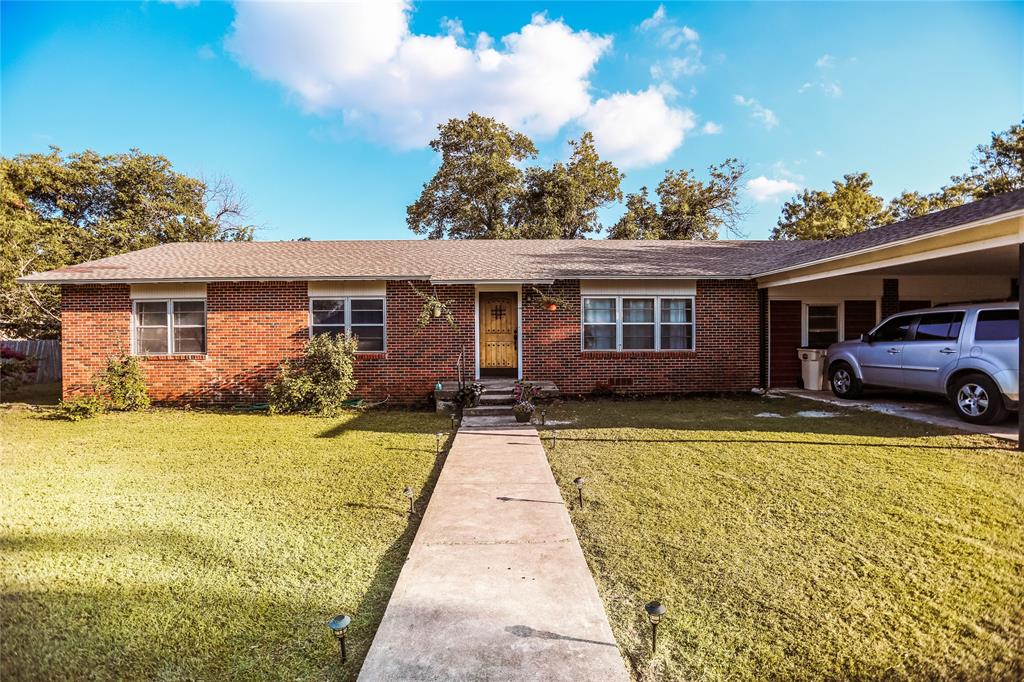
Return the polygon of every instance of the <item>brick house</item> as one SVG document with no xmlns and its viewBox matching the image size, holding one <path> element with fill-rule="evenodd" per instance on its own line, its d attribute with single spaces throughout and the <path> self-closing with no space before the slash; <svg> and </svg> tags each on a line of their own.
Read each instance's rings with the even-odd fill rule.
<svg viewBox="0 0 1024 682">
<path fill-rule="evenodd" d="M 264 400 L 265 386 L 283 359 L 297 353 L 312 333 L 347 332 L 359 337 L 358 394 L 410 404 L 427 399 L 436 381 L 501 375 L 555 383 L 563 394 L 583 394 L 605 387 L 631 393 L 747 391 L 755 387 L 796 385 L 800 379 L 796 348 L 853 338 L 900 309 L 966 300 L 997 300 L 1016 297 L 1017 249 L 1024 231 L 1024 191 L 1018 191 L 830 242 L 712 241 L 351 241 L 170 244 L 25 277 L 21 283 L 61 285 L 64 395 L 87 393 L 108 357 L 124 351 L 140 356 L 153 399 L 164 404 L 221 404 Z M 424 304 L 417 291 L 451 302 L 455 328 L 438 318 L 421 330 L 416 321 Z M 552 311 L 541 305 L 541 293 L 562 299 L 565 304 Z"/>
</svg>

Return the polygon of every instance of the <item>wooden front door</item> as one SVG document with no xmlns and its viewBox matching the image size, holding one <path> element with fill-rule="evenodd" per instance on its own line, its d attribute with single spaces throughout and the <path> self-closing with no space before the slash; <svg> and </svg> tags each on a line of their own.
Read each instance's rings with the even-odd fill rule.
<svg viewBox="0 0 1024 682">
<path fill-rule="evenodd" d="M 498 293 L 482 292 L 479 299 L 480 361 L 481 372 L 488 370 L 497 370 L 516 371 L 518 364 L 518 330 L 517 293 Z"/>
</svg>

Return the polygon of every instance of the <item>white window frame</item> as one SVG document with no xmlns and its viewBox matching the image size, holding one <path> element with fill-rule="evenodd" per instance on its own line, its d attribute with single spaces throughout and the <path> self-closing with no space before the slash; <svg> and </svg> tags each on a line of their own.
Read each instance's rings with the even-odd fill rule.
<svg viewBox="0 0 1024 682">
<path fill-rule="evenodd" d="M 690 295 L 603 294 L 595 294 L 581 295 L 580 318 L 580 348 L 582 352 L 595 353 L 609 352 L 668 353 L 690 353 L 697 350 L 697 319 L 696 296 Z M 644 349 L 623 349 L 623 325 L 650 325 L 650 322 L 636 323 L 623 323 L 623 299 L 654 299 L 654 348 Z M 585 323 L 585 303 L 587 299 L 614 299 L 616 316 L 614 324 L 616 328 L 615 348 L 607 349 L 587 349 L 584 345 L 585 328 L 588 324 L 597 325 L 609 325 L 613 323 Z M 661 349 L 661 304 L 662 300 L 689 300 L 691 304 L 692 321 L 688 323 L 665 323 L 671 326 L 691 326 L 692 347 L 683 349 Z"/>
<path fill-rule="evenodd" d="M 132 300 L 132 313 L 131 340 L 132 354 L 140 357 L 180 355 L 184 356 L 193 355 L 206 355 L 208 351 L 208 317 L 207 302 L 205 298 L 176 298 L 154 299 L 141 298 Z M 203 325 L 205 341 L 203 351 L 197 351 L 179 352 L 175 350 L 174 337 L 173 304 L 186 302 L 193 303 L 198 302 L 203 304 Z M 138 337 L 137 330 L 141 325 L 137 306 L 144 303 L 163 303 L 165 307 L 165 315 L 167 322 L 167 345 L 168 351 L 163 353 L 142 353 L 138 346 Z M 183 325 L 182 328 L 196 328 L 196 325 Z"/>
<path fill-rule="evenodd" d="M 840 300 L 832 299 L 805 298 L 796 300 L 801 300 L 802 305 L 801 314 L 801 343 L 802 347 L 807 347 L 809 343 L 809 308 L 820 306 L 836 306 L 837 310 L 838 340 L 839 342 L 846 340 L 845 320 L 845 299 Z"/>
<path fill-rule="evenodd" d="M 383 346 L 381 350 L 370 350 L 356 351 L 357 353 L 370 354 L 386 352 L 388 348 L 387 327 L 387 300 L 385 296 L 317 296 L 309 298 L 308 309 L 308 329 L 309 337 L 313 338 L 313 302 L 321 300 L 344 302 L 344 323 L 339 325 L 314 325 L 320 327 L 338 327 L 346 334 L 351 334 L 352 324 L 352 301 L 369 300 L 382 302 L 382 308 Z M 358 326 L 378 326 L 376 325 L 354 325 Z"/>
</svg>

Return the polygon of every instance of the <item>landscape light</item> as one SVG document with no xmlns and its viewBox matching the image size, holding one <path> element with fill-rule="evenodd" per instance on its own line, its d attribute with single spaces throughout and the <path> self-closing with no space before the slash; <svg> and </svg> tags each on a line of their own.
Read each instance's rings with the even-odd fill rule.
<svg viewBox="0 0 1024 682">
<path fill-rule="evenodd" d="M 346 632 L 351 622 L 351 618 L 347 615 L 343 614 L 339 614 L 330 620 L 327 625 L 339 642 L 341 663 L 345 663 L 347 658 L 346 651 L 346 644 L 345 640 Z"/>
<path fill-rule="evenodd" d="M 436 436 L 436 455 L 439 455 L 441 452 L 441 446 L 442 438 L 444 434 L 442 432 L 438 432 L 434 435 Z"/>
<path fill-rule="evenodd" d="M 540 422 L 542 426 L 546 424 L 546 411 L 542 409 L 540 415 L 541 419 Z"/>
<path fill-rule="evenodd" d="M 413 489 L 408 485 L 404 486 L 403 494 L 409 499 L 409 514 L 413 515 L 415 514 L 413 494 Z"/>
<path fill-rule="evenodd" d="M 668 609 L 658 601 L 651 601 L 644 606 L 649 620 L 652 625 L 652 654 L 656 652 L 657 628 L 660 621 Z"/>
<path fill-rule="evenodd" d="M 557 432 L 556 428 L 551 430 L 552 442 L 552 449 L 555 449 L 557 445 Z"/>
<path fill-rule="evenodd" d="M 580 477 L 575 478 L 573 482 L 578 492 L 578 497 L 579 507 L 581 510 L 584 508 L 584 504 L 582 492 L 585 481 L 584 477 L 580 476 Z"/>
<path fill-rule="evenodd" d="M 453 434 L 456 431 L 457 427 L 457 418 L 454 412 L 453 412 L 450 417 L 451 421 L 451 430 Z"/>
</svg>

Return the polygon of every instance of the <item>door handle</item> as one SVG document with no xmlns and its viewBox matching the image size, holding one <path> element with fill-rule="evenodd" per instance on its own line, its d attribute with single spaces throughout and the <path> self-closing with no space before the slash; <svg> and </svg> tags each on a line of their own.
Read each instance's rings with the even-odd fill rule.
<svg viewBox="0 0 1024 682">
<path fill-rule="evenodd" d="M 891 348 L 890 347 L 887 351 L 888 353 L 894 355 L 900 353 L 900 349 L 895 347 Z"/>
<path fill-rule="evenodd" d="M 946 347 L 939 350 L 940 353 L 947 354 L 953 354 L 957 352 L 955 349 L 950 348 Z"/>
</svg>

